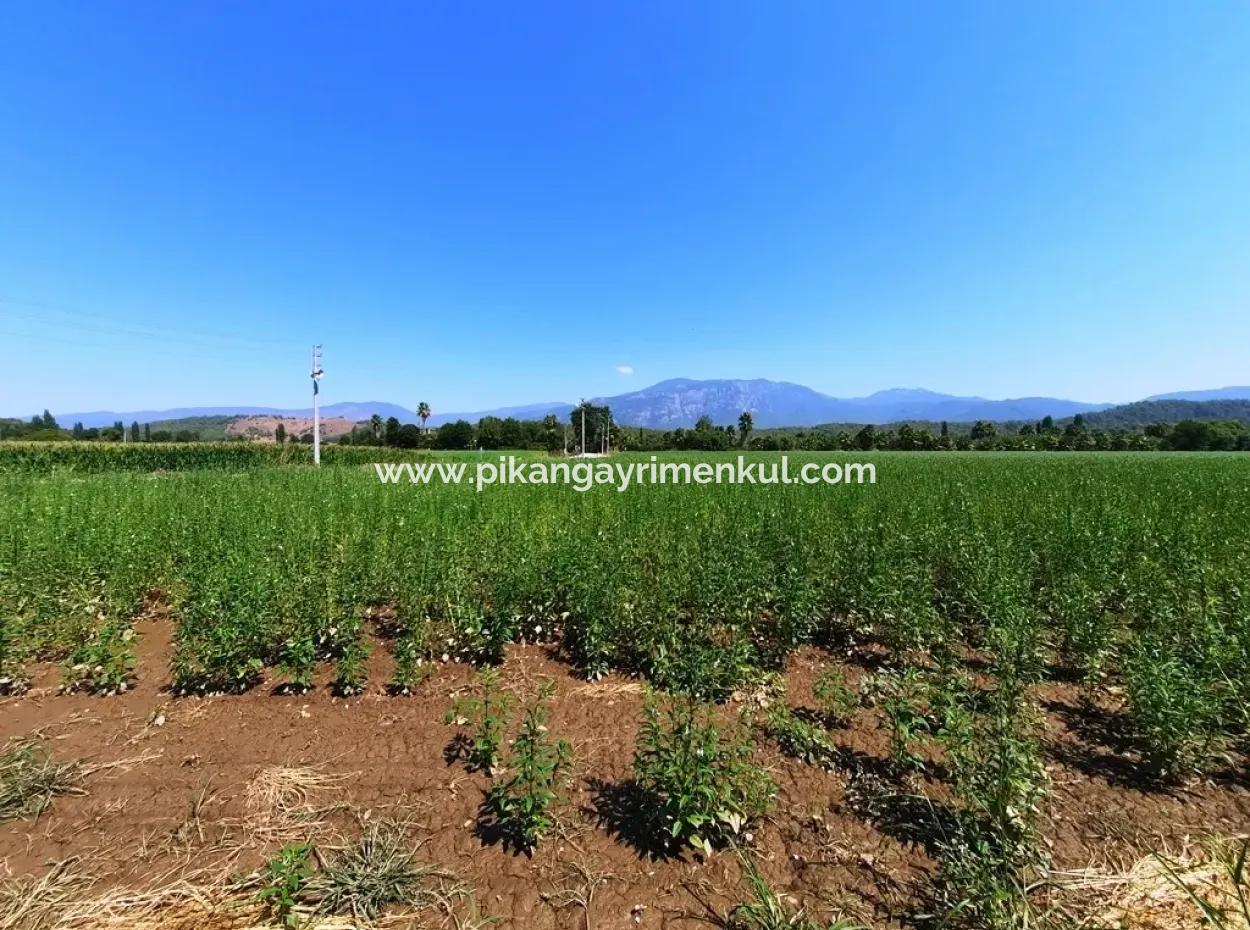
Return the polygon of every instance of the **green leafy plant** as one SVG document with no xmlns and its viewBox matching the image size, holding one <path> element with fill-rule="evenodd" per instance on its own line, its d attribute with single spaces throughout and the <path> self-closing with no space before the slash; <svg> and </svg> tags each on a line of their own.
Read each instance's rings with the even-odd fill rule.
<svg viewBox="0 0 1250 930">
<path fill-rule="evenodd" d="M 271 919 L 277 920 L 283 927 L 294 929 L 299 926 L 300 920 L 295 911 L 300 893 L 313 873 L 310 863 L 311 844 L 293 844 L 285 847 L 266 863 L 261 878 L 262 886 L 256 894 L 256 899 L 264 905 Z"/>
<path fill-rule="evenodd" d="M 799 716 L 784 703 L 776 703 L 769 707 L 764 716 L 764 729 L 767 735 L 777 743 L 783 753 L 813 765 L 828 766 L 832 763 L 835 751 L 826 731 L 817 723 Z"/>
<path fill-rule="evenodd" d="M 88 691 L 98 694 L 114 694 L 125 691 L 133 680 L 135 657 L 132 645 L 134 634 L 130 624 L 107 622 L 74 649 L 65 663 L 65 680 L 67 689 Z"/>
<path fill-rule="evenodd" d="M 827 725 L 832 726 L 844 725 L 855 714 L 859 706 L 859 697 L 846 683 L 843 673 L 838 668 L 828 668 L 818 676 L 813 685 L 813 694 L 818 704 L 818 708 Z"/>
<path fill-rule="evenodd" d="M 466 748 L 466 762 L 470 768 L 492 773 L 499 767 L 501 751 L 510 708 L 512 704 L 511 698 L 499 690 L 498 671 L 492 667 L 485 667 L 479 674 L 478 695 L 457 698 L 447 716 L 447 722 L 471 729 L 471 735 Z"/>
<path fill-rule="evenodd" d="M 336 665 L 336 677 L 333 688 L 341 696 L 351 696 L 363 693 L 367 684 L 367 675 L 366 664 L 369 652 L 364 642 L 358 638 L 353 638 L 345 645 Z"/>
<path fill-rule="evenodd" d="M 1195 669 L 1184 662 L 1182 658 L 1161 645 L 1144 640 L 1135 646 L 1124 665 L 1123 675 L 1129 699 L 1128 715 L 1131 728 L 1141 748 L 1143 760 L 1155 775 L 1164 780 L 1174 780 L 1199 770 L 1218 749 L 1221 739 L 1220 721 L 1221 699 L 1219 692 L 1198 682 Z"/>
<path fill-rule="evenodd" d="M 1041 805 L 1049 786 L 1038 737 L 1039 721 L 1036 709 L 1022 690 L 1000 683 L 999 688 L 983 699 L 989 706 L 981 711 L 951 709 L 940 735 L 947 749 L 953 792 L 962 805 L 953 833 L 941 839 L 942 878 L 954 899 L 953 912 L 971 925 L 996 930 L 1012 930 L 1025 925 L 1032 911 L 1027 892 L 1032 877 L 1046 862 L 1036 829 Z"/>
<path fill-rule="evenodd" d="M 723 735 L 713 721 L 711 707 L 689 698 L 675 698 L 667 702 L 662 713 L 654 696 L 648 695 L 634 763 L 635 778 L 648 800 L 647 810 L 654 835 L 668 844 L 687 844 L 707 854 L 744 833 L 749 823 L 769 809 L 776 788 L 766 773 L 751 760 L 751 745 L 742 727 Z"/>
<path fill-rule="evenodd" d="M 571 762 L 571 749 L 565 740 L 551 741 L 546 726 L 546 705 L 555 687 L 548 681 L 543 684 L 536 699 L 529 704 L 519 733 L 513 744 L 507 766 L 507 778 L 492 785 L 483 803 L 483 814 L 488 826 L 492 826 L 520 849 L 530 851 L 555 824 L 550 810 L 559 799 L 560 784 Z"/>
<path fill-rule="evenodd" d="M 279 666 L 279 672 L 287 678 L 286 689 L 300 694 L 308 691 L 313 687 L 313 674 L 316 666 L 317 654 L 315 641 L 311 635 L 299 635 L 289 639 L 283 644 Z"/>
<path fill-rule="evenodd" d="M 926 761 L 919 751 L 920 746 L 933 732 L 932 720 L 927 712 L 928 685 L 921 671 L 913 666 L 900 671 L 883 672 L 868 683 L 868 697 L 882 709 L 890 738 L 890 758 L 897 769 L 904 771 L 923 768 Z"/>
<path fill-rule="evenodd" d="M 730 930 L 868 930 L 865 926 L 847 918 L 835 919 L 822 923 L 810 917 L 805 910 L 793 908 L 784 902 L 781 897 L 765 880 L 754 861 L 749 856 L 742 856 L 740 861 L 753 895 L 753 900 L 736 906 L 730 911 L 728 923 Z"/>
<path fill-rule="evenodd" d="M 429 674 L 431 668 L 430 664 L 424 662 L 423 652 L 417 637 L 406 633 L 396 640 L 393 651 L 395 664 L 390 687 L 391 693 L 409 695 L 415 686 Z"/>
</svg>

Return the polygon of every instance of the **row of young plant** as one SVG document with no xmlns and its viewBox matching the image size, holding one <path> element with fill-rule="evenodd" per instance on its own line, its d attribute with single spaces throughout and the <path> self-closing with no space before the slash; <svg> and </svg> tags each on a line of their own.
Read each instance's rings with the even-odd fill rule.
<svg viewBox="0 0 1250 930">
<path fill-rule="evenodd" d="M 294 688 L 308 688 L 320 663 L 335 663 L 337 688 L 347 694 L 365 687 L 366 625 L 375 624 L 396 656 L 395 690 L 413 687 L 428 659 L 496 660 L 516 640 L 558 640 L 574 664 L 589 677 L 614 669 L 645 675 L 655 686 L 716 700 L 781 662 L 795 645 L 870 634 L 895 654 L 981 648 L 995 619 L 1015 615 L 1036 625 L 1046 661 L 1043 672 L 1124 684 L 1128 727 L 1153 768 L 1165 777 L 1215 761 L 1246 738 L 1250 653 L 1250 607 L 1243 589 L 1250 564 L 1250 502 L 1235 460 L 1140 458 L 1043 461 L 992 457 L 960 461 L 914 457 L 883 458 L 873 487 L 656 487 L 580 494 L 566 488 L 386 487 L 356 469 L 278 470 L 150 476 L 120 474 L 5 478 L 0 557 L 0 677 L 17 689 L 35 659 L 65 661 L 67 685 L 106 692 L 124 687 L 133 673 L 133 620 L 158 593 L 177 621 L 172 680 L 178 690 L 229 691 L 251 687 L 269 670 Z"/>
<path fill-rule="evenodd" d="M 850 768 L 856 808 L 865 816 L 926 843 L 941 865 L 929 913 L 944 926 L 1007 929 L 1033 925 L 1032 894 L 1049 863 L 1037 828 L 1047 787 L 1033 687 L 1041 677 L 1041 641 L 1030 626 L 1009 622 L 992 627 L 988 673 L 977 683 L 952 653 L 914 665 L 902 656 L 852 691 L 841 671 L 831 666 L 815 682 L 813 707 L 791 706 L 780 675 L 767 676 L 756 697 L 736 713 L 684 691 L 647 694 L 629 783 L 600 791 L 599 819 L 653 854 L 678 855 L 689 848 L 706 857 L 728 848 L 749 852 L 744 860 L 751 883 L 768 890 L 748 858 L 760 822 L 774 805 L 778 789 L 758 756 L 758 737 L 772 739 L 782 752 L 810 765 Z M 472 694 L 457 699 L 447 721 L 461 728 L 449 751 L 492 778 L 479 812 L 479 833 L 529 852 L 556 827 L 571 760 L 569 745 L 548 733 L 545 704 L 553 691 L 547 682 L 527 706 L 516 738 L 509 744 L 512 697 L 501 690 L 494 669 L 483 669 Z M 828 730 L 846 725 L 865 707 L 877 707 L 892 744 L 886 775 L 857 773 L 853 757 L 837 751 Z M 913 775 L 944 773 L 952 799 L 940 801 L 915 793 Z M 785 926 L 818 927 L 781 905 L 775 897 L 763 893 L 754 907 L 769 906 Z"/>
</svg>

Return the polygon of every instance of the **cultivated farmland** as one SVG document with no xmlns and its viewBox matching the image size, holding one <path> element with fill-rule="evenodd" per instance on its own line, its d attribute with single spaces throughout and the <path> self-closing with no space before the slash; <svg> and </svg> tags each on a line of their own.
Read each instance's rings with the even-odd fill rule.
<svg viewBox="0 0 1250 930">
<path fill-rule="evenodd" d="M 367 466 L 377 450 L 333 450 L 320 471 L 302 465 L 302 448 L 0 449 L 0 668 L 2 737 L 59 727 L 52 752 L 119 766 L 86 778 L 87 796 L 53 799 L 34 843 L 0 825 L 0 854 L 19 875 L 95 848 L 104 886 L 135 884 L 173 856 L 252 874 L 243 897 L 274 923 L 343 910 L 341 890 L 327 891 L 333 855 L 349 855 L 367 811 L 419 836 L 445 909 L 422 905 L 417 921 L 501 916 L 516 926 L 670 926 L 713 917 L 732 927 L 822 926 L 837 917 L 868 925 L 1015 927 L 1049 914 L 1082 920 L 1117 903 L 1073 876 L 1092 865 L 1113 872 L 1156 850 L 1178 857 L 1208 856 L 1194 837 L 1230 842 L 1250 830 L 1245 748 L 1250 720 L 1250 473 L 1238 455 L 875 454 L 876 485 L 592 488 L 382 485 Z M 299 818 L 256 826 L 255 783 L 281 769 L 300 782 Z M 342 840 L 322 861 L 308 851 L 330 835 Z M 412 893 L 379 904 L 380 911 L 420 903 Z"/>
</svg>

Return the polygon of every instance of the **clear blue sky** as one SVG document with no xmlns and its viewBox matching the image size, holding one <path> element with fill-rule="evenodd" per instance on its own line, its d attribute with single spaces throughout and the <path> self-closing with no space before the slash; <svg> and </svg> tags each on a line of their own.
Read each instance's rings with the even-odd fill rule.
<svg viewBox="0 0 1250 930">
<path fill-rule="evenodd" d="M 245 403 L 297 406 L 308 403 L 307 343 L 325 343 L 326 400 L 430 401 L 437 412 L 616 393 L 672 376 L 783 378 L 843 397 L 899 385 L 995 397 L 1044 394 L 1114 402 L 1166 390 L 1250 383 L 1250 6 L 1244 3 L 584 3 L 13 2 L 0 9 L 0 413 Z"/>
</svg>

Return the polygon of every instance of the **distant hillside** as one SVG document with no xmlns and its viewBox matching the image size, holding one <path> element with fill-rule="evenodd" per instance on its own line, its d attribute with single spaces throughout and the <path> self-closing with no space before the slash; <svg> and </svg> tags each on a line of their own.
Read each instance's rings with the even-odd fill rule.
<svg viewBox="0 0 1250 930">
<path fill-rule="evenodd" d="M 225 428 L 226 436 L 232 438 L 236 437 L 274 442 L 277 425 L 281 423 L 288 437 L 294 441 L 306 435 L 311 436 L 313 429 L 313 421 L 311 417 L 281 417 L 256 415 L 232 419 Z M 321 435 L 324 440 L 331 441 L 352 431 L 356 421 L 339 416 L 322 417 L 321 424 Z"/>
<path fill-rule="evenodd" d="M 1117 406 L 1103 411 L 1086 415 L 1086 422 L 1090 427 L 1105 428 L 1142 427 L 1155 423 L 1175 423 L 1184 420 L 1225 420 L 1250 425 L 1250 400 L 1235 399 L 1202 401 L 1180 400 L 1150 400 Z"/>
<path fill-rule="evenodd" d="M 1057 418 L 1104 409 L 1109 405 L 1040 397 L 999 400 L 948 395 L 921 389 L 890 389 L 862 398 L 835 398 L 794 383 L 763 380 L 712 380 L 670 379 L 640 390 L 619 395 L 593 398 L 593 403 L 610 405 L 616 422 L 625 426 L 668 430 L 692 427 L 699 418 L 706 415 L 717 425 L 734 425 L 742 412 L 751 411 L 756 428 L 813 426 L 829 422 L 885 423 L 903 420 L 1035 420 L 1047 415 Z M 475 421 L 484 416 L 539 418 L 548 412 L 565 417 L 573 404 L 549 404 L 437 415 L 430 419 L 431 426 L 457 419 Z"/>
<path fill-rule="evenodd" d="M 1032 422 L 1050 416 L 1056 420 L 1108 411 L 1112 405 L 1045 397 L 1002 399 L 950 395 L 918 388 L 894 388 L 855 398 L 835 398 L 799 384 L 758 379 L 725 379 L 699 380 L 679 378 L 663 381 L 640 390 L 592 399 L 595 404 L 608 404 L 618 425 L 663 430 L 692 427 L 700 417 L 707 416 L 717 425 L 733 425 L 744 410 L 752 414 L 756 429 L 789 427 L 806 428 L 828 424 L 885 424 L 909 421 L 964 423 L 985 420 L 1001 423 Z M 87 427 L 109 426 L 116 421 L 150 423 L 196 418 L 281 417 L 307 419 L 312 408 L 286 409 L 267 407 L 200 407 L 158 411 L 59 413 L 56 420 L 67 428 L 80 421 Z M 435 411 L 428 424 L 431 428 L 459 419 L 475 422 L 486 416 L 538 421 L 550 413 L 564 420 L 575 405 L 569 401 L 555 401 L 462 412 L 443 412 L 432 395 Z M 322 417 L 359 422 L 376 415 L 384 420 L 392 416 L 404 423 L 416 422 L 415 408 L 380 401 L 335 403 L 322 406 Z M 1142 403 L 1227 403 L 1250 398 L 1250 387 L 1230 387 L 1207 391 L 1192 391 L 1158 396 Z M 1173 420 L 1185 418 L 1184 408 L 1154 408 L 1139 416 Z M 1136 413 L 1116 414 L 1112 417 L 1127 416 L 1126 424 L 1137 422 Z M 1221 413 L 1210 413 L 1210 418 L 1221 418 Z"/>
<path fill-rule="evenodd" d="M 1196 390 L 1175 392 L 1150 396 L 1143 400 L 1147 401 L 1176 400 L 1199 401 L 1230 400 L 1250 400 L 1250 386 L 1231 386 L 1222 388 L 1209 390 Z"/>
<path fill-rule="evenodd" d="M 58 423 L 68 427 L 79 421 L 87 428 L 110 426 L 119 419 L 128 425 L 132 422 L 149 423 L 209 418 L 215 419 L 224 417 L 228 420 L 246 416 L 312 417 L 312 407 L 288 409 L 256 406 L 218 406 L 134 411 L 130 412 L 98 411 L 55 414 Z M 415 421 L 415 408 L 408 408 L 386 402 L 372 401 L 368 402 L 345 402 L 323 405 L 320 412 L 324 418 L 342 417 L 357 422 L 376 414 L 385 419 L 393 415 L 405 423 Z"/>
<path fill-rule="evenodd" d="M 151 432 L 166 431 L 174 434 L 188 430 L 198 434 L 202 441 L 226 439 L 228 427 L 237 418 L 229 415 L 215 415 L 213 416 L 197 416 L 151 421 L 148 425 Z M 127 429 L 135 418 L 123 421 Z M 72 423 L 61 422 L 61 427 L 71 427 Z M 85 427 L 91 428 L 92 424 L 83 423 Z M 105 425 L 111 425 L 119 416 Z M 141 424 L 146 421 L 139 420 Z"/>
</svg>

